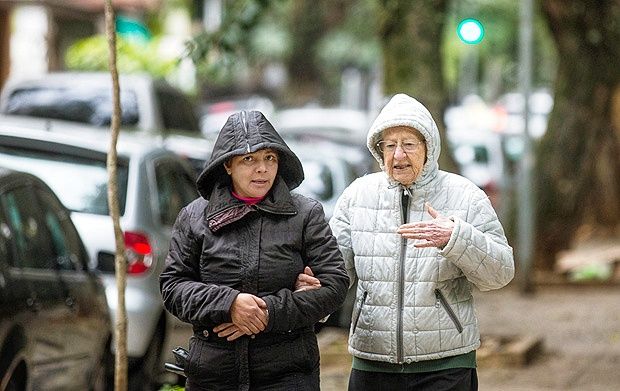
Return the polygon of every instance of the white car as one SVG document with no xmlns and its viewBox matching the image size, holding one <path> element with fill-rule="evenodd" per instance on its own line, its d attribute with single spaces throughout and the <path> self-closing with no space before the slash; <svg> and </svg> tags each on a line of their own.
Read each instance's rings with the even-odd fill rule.
<svg viewBox="0 0 620 391">
<path fill-rule="evenodd" d="M 275 127 L 284 139 L 297 141 L 316 146 L 334 156 L 341 156 L 348 160 L 354 167 L 358 176 L 377 171 L 379 168 L 375 160 L 366 148 L 366 137 L 372 121 L 367 112 L 358 110 L 338 108 L 315 107 L 285 108 L 277 112 L 273 121 Z"/>
<path fill-rule="evenodd" d="M 118 154 L 118 179 L 121 227 L 123 231 L 128 260 L 126 298 L 128 321 L 128 353 L 130 360 L 130 390 L 152 390 L 162 382 L 164 358 L 170 350 L 167 345 L 173 333 L 183 329 L 178 321 L 164 310 L 159 288 L 159 278 L 168 249 L 172 226 L 180 209 L 198 196 L 194 183 L 195 174 L 185 160 L 160 145 L 160 141 L 143 137 L 138 138 L 121 133 L 117 146 Z M 44 121 L 26 121 L 21 125 L 0 121 L 0 165 L 32 173 L 44 180 L 54 191 L 71 212 L 71 216 L 90 255 L 91 265 L 102 273 L 111 317 L 116 319 L 117 291 L 114 270 L 115 238 L 108 208 L 106 159 L 109 146 L 109 132 L 76 125 L 50 124 Z M 191 336 L 191 330 L 187 326 L 186 334 Z"/>
<path fill-rule="evenodd" d="M 293 152 L 297 155 L 301 162 L 304 170 L 305 178 L 298 188 L 294 189 L 294 191 L 314 199 L 318 201 L 322 204 L 327 221 L 331 218 L 337 200 L 344 190 L 356 177 L 355 167 L 347 160 L 341 156 L 330 153 L 331 146 L 326 143 L 321 147 L 314 145 L 308 146 L 288 141 L 287 143 Z"/>
</svg>

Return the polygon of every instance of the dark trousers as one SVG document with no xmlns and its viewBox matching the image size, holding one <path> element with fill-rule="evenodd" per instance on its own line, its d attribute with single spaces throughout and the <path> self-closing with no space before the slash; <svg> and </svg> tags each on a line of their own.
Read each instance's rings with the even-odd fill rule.
<svg viewBox="0 0 620 391">
<path fill-rule="evenodd" d="M 416 373 L 396 373 L 374 372 L 363 371 L 352 369 L 349 380 L 348 391 L 382 391 L 386 390 L 395 391 L 478 391 L 478 382 L 476 369 L 472 368 L 456 368 L 432 372 Z"/>
</svg>

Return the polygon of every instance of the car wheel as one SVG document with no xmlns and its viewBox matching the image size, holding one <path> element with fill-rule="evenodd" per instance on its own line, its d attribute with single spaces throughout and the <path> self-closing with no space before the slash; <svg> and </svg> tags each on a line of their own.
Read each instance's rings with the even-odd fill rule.
<svg viewBox="0 0 620 391">
<path fill-rule="evenodd" d="M 150 391 L 157 390 L 159 386 L 159 378 L 163 368 L 160 364 L 161 352 L 162 354 L 164 339 L 164 334 L 162 329 L 160 326 L 155 333 L 147 351 L 136 368 L 130 376 L 129 383 L 129 391 Z"/>
</svg>

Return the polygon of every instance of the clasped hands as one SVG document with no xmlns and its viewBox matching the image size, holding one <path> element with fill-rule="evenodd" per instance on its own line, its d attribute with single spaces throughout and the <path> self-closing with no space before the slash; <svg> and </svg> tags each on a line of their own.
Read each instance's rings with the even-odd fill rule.
<svg viewBox="0 0 620 391">
<path fill-rule="evenodd" d="M 232 322 L 220 324 L 212 330 L 220 337 L 225 338 L 230 342 L 244 335 L 252 335 L 257 334 L 265 329 L 268 324 L 269 316 L 267 306 L 264 300 L 254 295 L 246 293 L 239 293 L 233 302 L 230 310 Z M 295 292 L 299 292 L 321 288 L 320 281 L 314 276 L 312 270 L 306 266 L 303 273 L 298 275 L 295 285 Z"/>
</svg>

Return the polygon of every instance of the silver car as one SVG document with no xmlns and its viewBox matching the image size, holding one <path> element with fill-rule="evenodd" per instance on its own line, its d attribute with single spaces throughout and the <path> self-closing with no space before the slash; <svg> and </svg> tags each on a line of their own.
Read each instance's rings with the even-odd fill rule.
<svg viewBox="0 0 620 391">
<path fill-rule="evenodd" d="M 191 334 L 191 330 L 186 330 L 164 310 L 159 290 L 159 278 L 168 248 L 172 226 L 180 209 L 198 196 L 195 188 L 194 173 L 188 163 L 177 155 L 161 147 L 158 140 L 132 137 L 122 133 L 117 145 L 118 155 L 118 174 L 121 223 L 128 255 L 128 273 L 126 293 L 126 305 L 128 317 L 128 354 L 130 358 L 130 389 L 154 389 L 161 381 L 164 354 L 170 351 L 168 341 L 180 330 L 184 340 Z M 54 131 L 45 131 L 29 126 L 8 125 L 0 122 L 0 165 L 33 173 L 45 181 L 72 212 L 72 218 L 89 252 L 93 268 L 102 272 L 111 316 L 116 319 L 117 293 L 114 271 L 115 239 L 108 208 L 106 158 L 109 145 L 109 132 L 85 127 L 59 129 L 62 125 L 54 125 Z"/>
</svg>

